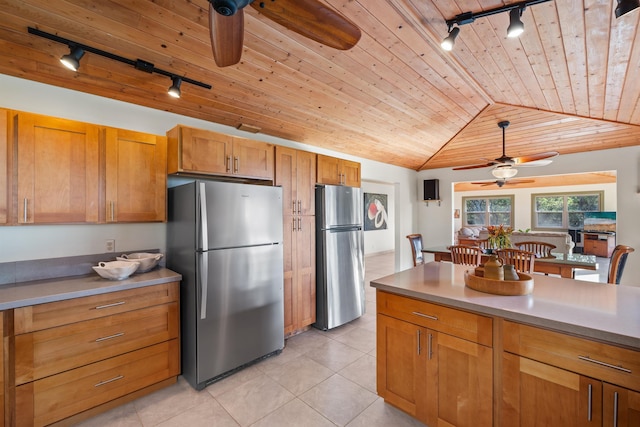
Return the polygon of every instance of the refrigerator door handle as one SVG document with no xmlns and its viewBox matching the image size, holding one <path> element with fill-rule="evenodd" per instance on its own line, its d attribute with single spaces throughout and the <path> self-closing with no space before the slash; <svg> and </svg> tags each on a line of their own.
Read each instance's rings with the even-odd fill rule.
<svg viewBox="0 0 640 427">
<path fill-rule="evenodd" d="M 199 252 L 200 260 L 200 264 L 199 279 L 201 291 L 200 294 L 201 298 L 200 305 L 200 319 L 206 319 L 207 307 L 208 270 L 208 254 L 205 252 Z"/>
<path fill-rule="evenodd" d="M 200 249 L 203 251 L 208 251 L 208 230 L 207 215 L 206 192 L 205 182 L 199 182 L 199 191 L 200 213 L 200 232 L 202 248 Z"/>
</svg>

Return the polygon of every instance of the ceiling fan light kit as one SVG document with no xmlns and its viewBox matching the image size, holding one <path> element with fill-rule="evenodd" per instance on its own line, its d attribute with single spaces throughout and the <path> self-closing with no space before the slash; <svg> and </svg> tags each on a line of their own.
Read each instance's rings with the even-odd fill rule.
<svg viewBox="0 0 640 427">
<path fill-rule="evenodd" d="M 443 41 L 441 45 L 443 49 L 448 51 L 452 50 L 454 40 L 447 41 L 451 36 L 452 29 L 458 29 L 455 35 L 456 37 L 460 28 L 453 28 L 454 24 L 458 26 L 473 23 L 475 19 L 489 16 L 505 12 L 509 12 L 510 18 L 510 24 L 507 30 L 507 36 L 511 38 L 520 36 L 524 31 L 524 25 L 520 19 L 524 10 L 529 6 L 550 1 L 551 0 L 528 0 L 511 4 L 489 10 L 478 12 L 465 12 L 445 21 L 447 25 L 449 34 Z M 621 1 L 630 1 L 628 0 L 618 0 Z M 640 0 L 631 0 L 636 2 Z"/>
<path fill-rule="evenodd" d="M 518 172 L 518 170 L 517 169 L 507 165 L 501 165 L 503 166 L 498 166 L 492 170 L 492 175 L 497 178 L 500 179 L 505 179 L 514 177 Z"/>
<path fill-rule="evenodd" d="M 172 79 L 172 84 L 167 92 L 171 97 L 179 98 L 180 92 L 180 85 L 183 81 L 206 89 L 211 89 L 211 85 L 194 80 L 157 68 L 150 62 L 139 59 L 133 60 L 83 44 L 49 33 L 40 30 L 32 27 L 28 27 L 28 33 L 42 37 L 68 46 L 72 52 L 68 55 L 64 55 L 60 60 L 63 65 L 73 71 L 77 71 L 80 65 L 79 62 L 86 52 L 88 52 L 110 59 L 132 66 L 138 70 L 146 72 L 159 74 L 168 77 Z"/>
</svg>

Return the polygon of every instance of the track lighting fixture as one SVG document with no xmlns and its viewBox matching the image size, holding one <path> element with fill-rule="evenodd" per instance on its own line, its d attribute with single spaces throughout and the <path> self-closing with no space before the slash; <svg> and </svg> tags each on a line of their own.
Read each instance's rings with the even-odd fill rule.
<svg viewBox="0 0 640 427">
<path fill-rule="evenodd" d="M 512 9 L 510 12 L 510 24 L 507 30 L 507 37 L 512 38 L 518 37 L 520 35 L 524 32 L 524 24 L 520 18 L 524 9 L 525 8 L 520 8 L 516 9 Z"/>
<path fill-rule="evenodd" d="M 618 5 L 615 10 L 615 14 L 616 18 L 618 18 L 640 7 L 640 0 L 617 0 Z"/>
<path fill-rule="evenodd" d="M 180 86 L 183 81 L 206 89 L 212 89 L 211 85 L 194 80 L 157 68 L 151 63 L 140 59 L 132 60 L 95 48 L 42 31 L 32 27 L 28 27 L 28 33 L 36 35 L 69 46 L 71 51 L 69 55 L 64 55 L 60 60 L 66 67 L 74 71 L 78 70 L 80 60 L 86 52 L 88 52 L 132 66 L 136 69 L 144 72 L 160 74 L 172 79 L 172 85 L 169 89 L 168 93 L 175 98 L 179 98 L 181 94 Z"/>
<path fill-rule="evenodd" d="M 449 34 L 442 42 L 441 47 L 445 50 L 451 50 L 453 46 L 455 39 L 460 31 L 459 27 L 453 28 L 454 25 L 461 26 L 461 25 L 473 23 L 476 19 L 505 12 L 509 12 L 510 18 L 510 24 L 507 30 L 507 37 L 517 37 L 524 32 L 524 25 L 520 18 L 526 7 L 550 1 L 551 0 L 528 0 L 511 4 L 493 9 L 475 13 L 471 12 L 465 12 L 445 21 L 449 30 Z M 617 0 L 620 2 L 632 1 L 638 3 L 640 0 Z"/>
<path fill-rule="evenodd" d="M 79 63 L 80 59 L 84 56 L 84 50 L 77 46 L 70 46 L 70 54 L 65 55 L 60 58 L 60 62 L 69 69 L 73 71 L 77 71 L 80 65 Z"/>
<path fill-rule="evenodd" d="M 448 36 L 442 41 L 441 46 L 445 51 L 451 51 L 454 45 L 456 37 L 457 37 L 460 31 L 461 30 L 457 27 L 453 27 L 455 28 L 449 30 Z"/>
<path fill-rule="evenodd" d="M 169 88 L 168 93 L 171 96 L 175 98 L 180 98 L 181 94 L 180 86 L 182 82 L 181 78 L 177 76 L 173 76 L 175 77 L 172 77 L 172 86 Z"/>
</svg>

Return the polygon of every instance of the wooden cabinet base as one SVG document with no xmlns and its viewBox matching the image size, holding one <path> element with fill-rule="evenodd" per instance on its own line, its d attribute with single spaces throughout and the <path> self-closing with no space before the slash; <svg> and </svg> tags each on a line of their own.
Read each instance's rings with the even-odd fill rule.
<svg viewBox="0 0 640 427">
<path fill-rule="evenodd" d="M 180 370 L 178 359 L 179 346 L 178 339 L 148 347 L 95 363 L 16 387 L 16 426 L 45 426 L 83 412 L 168 379 L 177 376 Z"/>
</svg>

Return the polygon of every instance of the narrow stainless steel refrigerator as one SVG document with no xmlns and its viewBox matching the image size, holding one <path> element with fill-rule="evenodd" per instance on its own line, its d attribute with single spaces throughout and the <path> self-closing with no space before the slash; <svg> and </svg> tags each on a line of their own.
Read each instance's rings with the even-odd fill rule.
<svg viewBox="0 0 640 427">
<path fill-rule="evenodd" d="M 194 388 L 199 389 L 257 360 L 281 351 L 284 346 L 282 187 L 197 180 L 168 189 L 167 267 L 181 274 L 181 336 L 182 374 Z"/>
<path fill-rule="evenodd" d="M 361 189 L 347 186 L 316 185 L 316 299 L 317 297 L 315 327 L 325 330 L 331 329 L 349 322 L 365 314 L 363 218 L 363 202 Z"/>
</svg>

